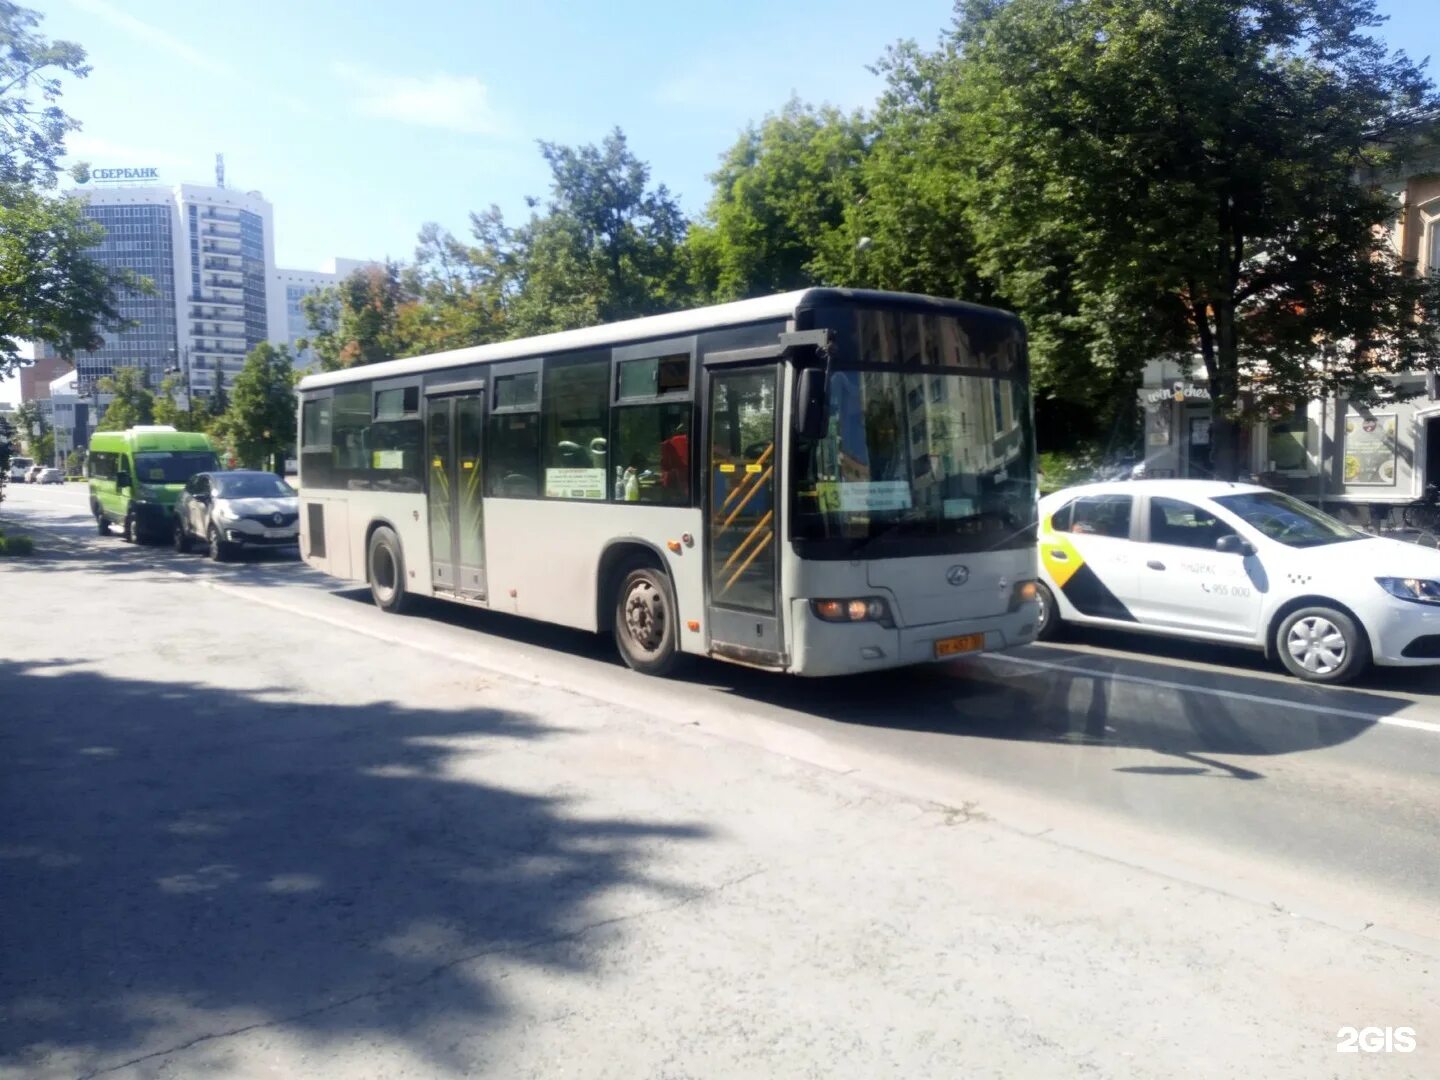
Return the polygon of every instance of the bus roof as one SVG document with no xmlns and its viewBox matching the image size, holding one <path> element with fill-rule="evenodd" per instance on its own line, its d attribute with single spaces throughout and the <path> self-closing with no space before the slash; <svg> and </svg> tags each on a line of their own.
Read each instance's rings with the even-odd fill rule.
<svg viewBox="0 0 1440 1080">
<path fill-rule="evenodd" d="M 89 446 L 91 450 L 126 449 L 133 451 L 209 450 L 213 448 L 206 434 L 198 432 L 179 432 L 172 427 L 161 425 L 135 426 L 121 431 L 97 431 L 90 438 Z"/>
<path fill-rule="evenodd" d="M 562 332 L 394 360 L 306 376 L 298 386 L 302 392 L 356 381 L 399 377 L 439 369 L 607 346 L 635 341 L 676 337 L 712 329 L 792 316 L 797 310 L 827 302 L 880 303 L 926 309 L 936 313 L 963 314 L 973 317 L 1019 321 L 1013 314 L 980 305 L 913 294 L 854 289 L 813 288 Z"/>
</svg>

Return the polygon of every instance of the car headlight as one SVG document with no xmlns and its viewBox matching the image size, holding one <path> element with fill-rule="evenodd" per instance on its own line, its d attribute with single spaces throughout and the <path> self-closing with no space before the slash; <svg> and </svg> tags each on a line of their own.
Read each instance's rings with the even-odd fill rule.
<svg viewBox="0 0 1440 1080">
<path fill-rule="evenodd" d="M 239 516 L 226 503 L 216 503 L 213 512 L 213 516 L 218 520 L 228 522 L 238 520 Z"/>
<path fill-rule="evenodd" d="M 1412 578 L 1377 577 L 1376 582 L 1390 594 L 1400 599 L 1418 603 L 1440 605 L 1440 581 Z"/>
</svg>

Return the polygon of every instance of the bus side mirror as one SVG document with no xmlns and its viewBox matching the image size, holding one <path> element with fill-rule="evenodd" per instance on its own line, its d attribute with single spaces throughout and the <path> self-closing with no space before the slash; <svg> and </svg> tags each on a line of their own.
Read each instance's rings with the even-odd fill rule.
<svg viewBox="0 0 1440 1080">
<path fill-rule="evenodd" d="M 800 373 L 797 391 L 796 430 L 799 435 L 810 440 L 820 440 L 827 434 L 828 420 L 826 409 L 826 371 L 822 368 L 805 368 Z"/>
<path fill-rule="evenodd" d="M 117 490 L 128 488 L 131 482 L 130 476 L 128 472 L 122 470 L 116 473 L 115 481 Z"/>
</svg>

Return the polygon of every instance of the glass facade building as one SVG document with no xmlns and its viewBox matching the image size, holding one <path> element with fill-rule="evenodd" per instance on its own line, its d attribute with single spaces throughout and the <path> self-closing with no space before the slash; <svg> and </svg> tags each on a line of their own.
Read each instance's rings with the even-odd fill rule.
<svg viewBox="0 0 1440 1080">
<path fill-rule="evenodd" d="M 81 393 L 92 393 L 96 382 L 121 367 L 138 367 L 150 372 L 151 386 L 158 386 L 163 369 L 176 363 L 178 352 L 173 235 L 175 225 L 173 205 L 151 203 L 132 205 L 88 205 L 84 213 L 106 229 L 105 240 L 90 252 L 95 260 L 114 270 L 128 270 L 152 283 L 154 289 L 148 296 L 132 291 L 119 296 L 120 315 L 132 324 L 121 331 L 104 335 L 104 344 L 95 352 L 78 354 L 75 359 Z"/>
</svg>

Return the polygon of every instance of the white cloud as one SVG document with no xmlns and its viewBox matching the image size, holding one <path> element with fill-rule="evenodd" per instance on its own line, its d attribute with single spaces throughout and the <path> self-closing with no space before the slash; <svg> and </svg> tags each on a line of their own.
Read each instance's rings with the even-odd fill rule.
<svg viewBox="0 0 1440 1080">
<path fill-rule="evenodd" d="M 225 59 L 198 49 L 160 27 L 138 18 L 107 0 L 70 0 L 71 6 L 104 20 L 142 42 L 164 51 L 195 68 L 215 75 L 238 77 L 238 69 Z M 313 115 L 314 110 L 301 98 L 266 88 L 258 91 L 275 104 L 297 113 Z"/>
<path fill-rule="evenodd" d="M 334 76 L 354 89 L 356 110 L 365 115 L 390 119 L 421 126 L 435 127 L 470 134 L 495 135 L 503 133 L 504 126 L 490 104 L 488 88 L 475 76 L 438 73 L 424 76 L 391 75 L 365 70 L 350 64 L 337 62 L 330 65 Z"/>
<path fill-rule="evenodd" d="M 221 59 L 202 52 L 166 31 L 134 16 L 106 0 L 70 0 L 72 6 L 105 20 L 136 38 L 163 50 L 197 68 L 219 74 L 232 72 L 230 66 Z"/>
</svg>

